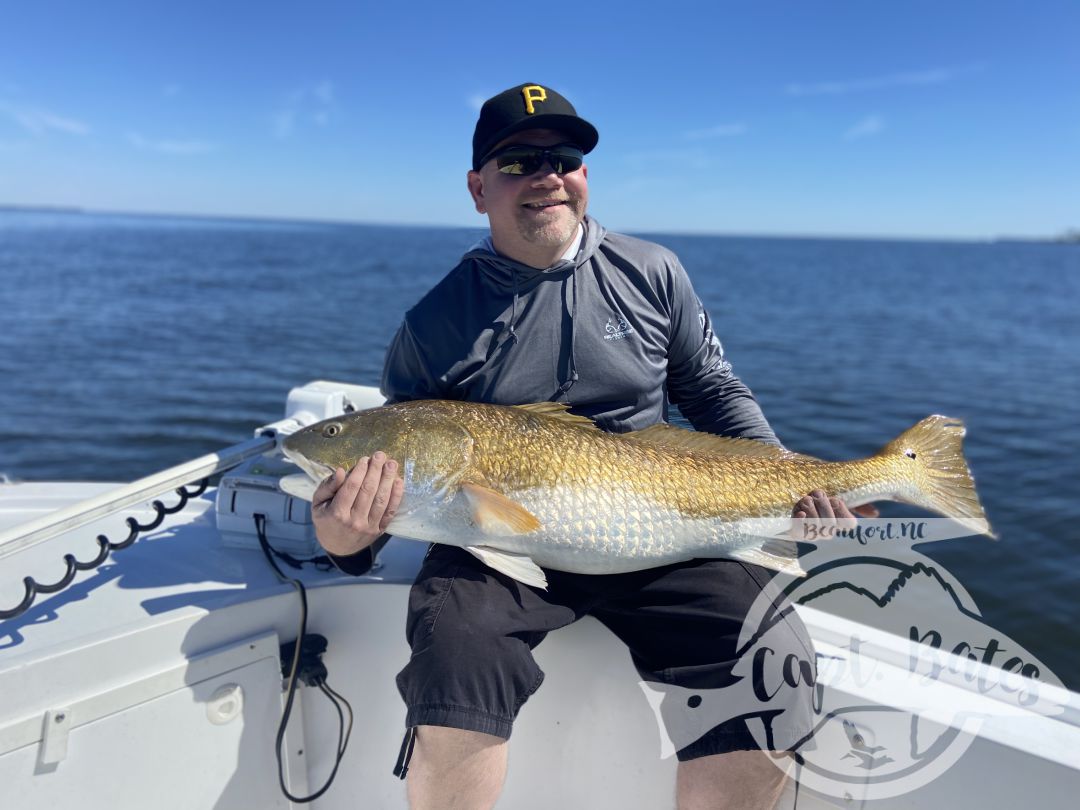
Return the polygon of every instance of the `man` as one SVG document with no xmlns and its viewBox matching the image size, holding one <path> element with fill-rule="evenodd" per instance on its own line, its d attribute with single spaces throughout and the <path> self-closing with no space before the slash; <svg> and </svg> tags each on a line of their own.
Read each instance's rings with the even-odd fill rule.
<svg viewBox="0 0 1080 810">
<path fill-rule="evenodd" d="M 460 264 L 408 313 L 387 354 L 382 390 L 389 400 L 444 398 L 511 404 L 558 400 L 610 431 L 638 430 L 663 421 L 670 400 L 698 429 L 779 444 L 750 391 L 732 374 L 709 320 L 676 256 L 661 246 L 609 232 L 587 215 L 588 182 L 583 156 L 596 146 L 599 134 L 559 93 L 536 84 L 510 88 L 484 103 L 476 126 L 468 187 L 477 211 L 488 216 L 491 236 L 464 256 Z M 549 590 L 541 593 L 493 571 L 459 548 L 432 545 L 411 592 L 407 633 L 414 654 L 397 681 L 407 706 L 408 750 L 416 739 L 407 784 L 413 808 L 486 808 L 495 805 L 505 775 L 508 739 L 518 710 L 544 679 L 530 652 L 547 633 L 589 613 L 624 640 L 642 677 L 697 688 L 716 688 L 728 682 L 742 618 L 771 573 L 733 560 L 699 560 L 628 574 L 595 577 L 548 570 Z M 679 752 L 677 787 L 679 808 L 772 808 L 783 787 L 784 776 L 761 750 L 741 719 L 723 724 Z M 321 484 L 314 497 L 313 516 L 320 542 L 347 572 L 384 531 L 400 503 L 402 488 L 395 461 L 378 452 Z M 844 504 L 817 491 L 795 505 L 795 516 L 852 519 Z M 791 626 L 788 642 L 810 654 L 800 626 Z"/>
</svg>

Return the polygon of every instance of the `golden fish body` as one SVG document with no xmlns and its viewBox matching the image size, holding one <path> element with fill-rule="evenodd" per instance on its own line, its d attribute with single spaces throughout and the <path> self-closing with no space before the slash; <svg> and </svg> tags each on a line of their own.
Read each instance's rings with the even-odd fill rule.
<svg viewBox="0 0 1080 810">
<path fill-rule="evenodd" d="M 727 439 L 664 425 L 629 434 L 609 434 L 553 403 L 511 407 L 429 399 L 353 413 L 310 426 L 288 438 L 283 448 L 315 481 L 380 449 L 401 464 L 406 492 L 388 532 L 404 537 L 465 547 L 490 565 L 533 585 L 544 581 L 536 566 L 587 574 L 621 573 L 699 557 L 730 556 L 781 570 L 799 571 L 793 542 L 778 553 L 775 540 L 766 550 L 762 531 L 746 532 L 747 519 L 775 521 L 775 531 L 782 531 L 798 498 L 817 488 L 842 498 L 852 506 L 876 500 L 900 500 L 951 516 L 986 531 L 985 522 L 962 451 L 963 424 L 943 416 L 929 416 L 871 458 L 831 463 L 750 440 Z"/>
</svg>

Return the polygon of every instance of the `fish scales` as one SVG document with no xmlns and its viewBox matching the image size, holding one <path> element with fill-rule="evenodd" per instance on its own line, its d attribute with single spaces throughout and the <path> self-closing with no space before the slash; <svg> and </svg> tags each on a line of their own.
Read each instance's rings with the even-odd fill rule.
<svg viewBox="0 0 1080 810">
<path fill-rule="evenodd" d="M 567 430 L 565 423 L 511 408 L 485 412 L 471 430 L 477 441 L 477 467 L 484 479 L 501 482 L 501 490 L 538 517 L 545 526 L 545 539 L 558 547 L 571 550 L 593 550 L 606 557 L 620 555 L 663 558 L 675 555 L 686 558 L 679 550 L 687 517 L 695 517 L 691 483 L 697 471 L 687 463 L 670 470 L 671 464 L 652 449 L 628 445 L 590 426 Z M 513 544 L 515 550 L 528 551 L 536 542 L 525 540 Z"/>
</svg>

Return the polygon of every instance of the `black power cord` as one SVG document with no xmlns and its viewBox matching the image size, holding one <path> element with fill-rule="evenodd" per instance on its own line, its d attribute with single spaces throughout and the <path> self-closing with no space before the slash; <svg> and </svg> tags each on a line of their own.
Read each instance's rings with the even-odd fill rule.
<svg viewBox="0 0 1080 810">
<path fill-rule="evenodd" d="M 326 637 L 306 632 L 308 610 L 306 590 L 302 582 L 284 574 L 274 560 L 274 552 L 267 539 L 265 531 L 266 517 L 255 513 L 254 518 L 259 542 L 264 554 L 280 580 L 292 585 L 300 595 L 301 609 L 299 632 L 293 644 L 284 644 L 281 649 L 282 673 L 288 679 L 286 703 L 277 733 L 275 749 L 278 767 L 279 785 L 286 798 L 293 803 L 308 803 L 322 796 L 331 786 L 343 758 L 352 731 L 353 715 L 351 704 L 327 684 L 327 669 L 321 658 L 327 647 Z M 291 794 L 285 784 L 282 751 L 284 737 L 294 702 L 298 680 L 319 689 L 335 707 L 339 721 L 339 737 L 335 762 L 325 784 L 314 793 L 306 797 L 298 797 Z M 343 707 L 349 718 L 346 723 Z"/>
</svg>

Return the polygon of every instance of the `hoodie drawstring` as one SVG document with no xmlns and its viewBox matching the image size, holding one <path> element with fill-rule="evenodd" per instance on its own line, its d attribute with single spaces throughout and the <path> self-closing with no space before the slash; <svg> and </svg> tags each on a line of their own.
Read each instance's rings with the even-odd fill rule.
<svg viewBox="0 0 1080 810">
<path fill-rule="evenodd" d="M 518 275 L 516 269 L 511 268 L 511 274 L 513 286 L 513 292 L 512 307 L 509 321 L 508 334 L 508 339 L 515 345 L 518 339 L 514 327 L 519 300 L 519 292 Z"/>
<path fill-rule="evenodd" d="M 568 377 L 559 387 L 557 396 L 566 395 L 579 378 L 576 368 L 575 345 L 575 326 L 578 301 L 577 282 L 577 267 L 571 272 L 572 298 L 570 317 L 570 343 L 568 367 Z"/>
</svg>

